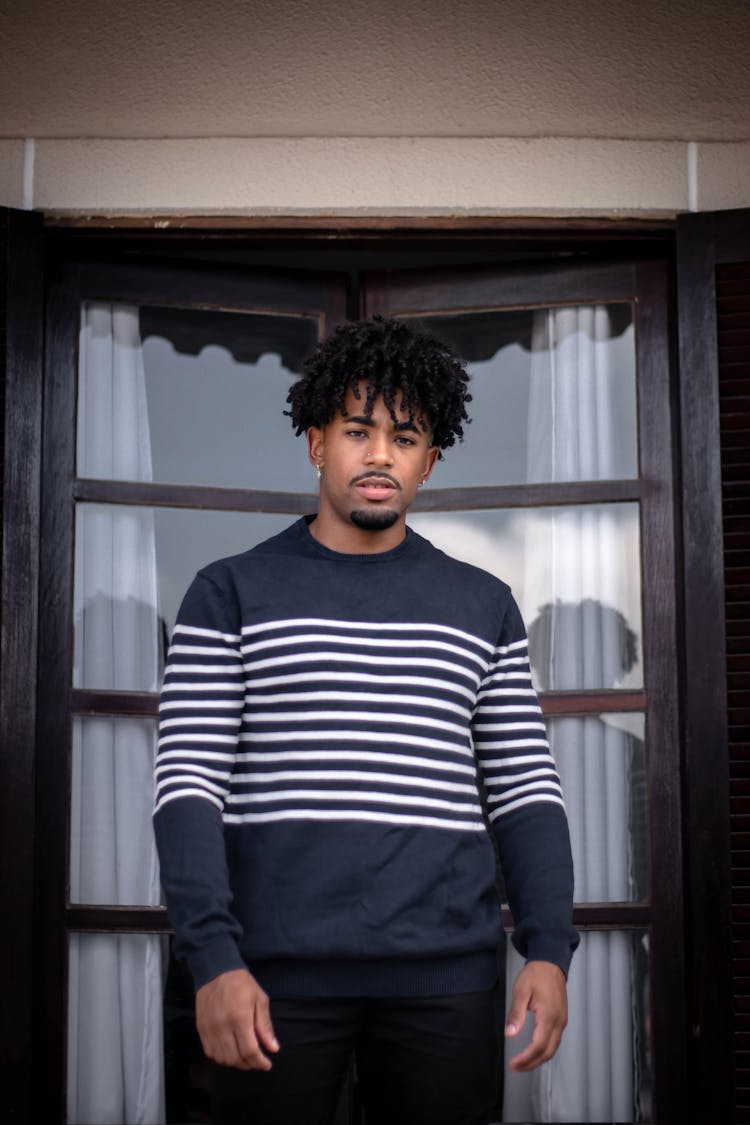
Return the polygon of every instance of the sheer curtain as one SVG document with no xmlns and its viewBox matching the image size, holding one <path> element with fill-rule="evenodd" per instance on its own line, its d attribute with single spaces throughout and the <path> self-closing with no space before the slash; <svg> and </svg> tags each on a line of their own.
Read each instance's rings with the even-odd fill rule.
<svg viewBox="0 0 750 1125">
<path fill-rule="evenodd" d="M 155 935 L 71 935 L 69 969 L 68 1119 L 77 1123 L 157 1123 L 164 1120 L 160 938 Z M 92 717 L 74 723 L 71 793 L 71 901 L 156 906 L 160 895 L 157 863 L 150 825 L 154 739 L 153 723 L 143 719 Z M 82 505 L 77 512 L 75 591 L 74 683 L 91 689 L 156 690 L 159 675 L 157 589 L 153 512 L 145 509 Z M 104 304 L 84 305 L 80 338 L 78 436 L 78 475 L 104 479 L 150 480 L 152 476 L 147 407 L 137 308 Z"/>
<path fill-rule="evenodd" d="M 617 558 L 621 537 L 614 508 L 594 506 L 558 510 L 550 520 L 530 527 L 525 556 L 528 604 L 538 580 L 538 616 L 529 626 L 531 657 L 538 689 L 611 688 L 635 660 L 635 636 L 619 609 L 629 598 L 622 585 L 628 571 Z M 625 932 L 587 933 L 574 959 L 569 978 L 570 1021 L 558 1056 L 528 1079 L 509 1078 L 506 1096 L 506 1121 L 637 1121 L 634 986 L 632 938 Z M 609 312 L 604 306 L 545 309 L 535 315 L 530 376 L 529 459 L 535 473 L 554 481 L 600 479 L 619 475 L 614 469 L 620 435 L 608 388 L 607 367 L 611 361 Z M 631 789 L 632 737 L 627 731 L 595 717 L 555 719 L 548 724 L 553 751 L 561 775 L 570 824 L 575 868 L 577 901 L 626 901 L 634 898 Z M 552 600 L 541 578 L 542 562 L 552 556 Z M 520 965 L 513 958 L 508 982 Z"/>
</svg>

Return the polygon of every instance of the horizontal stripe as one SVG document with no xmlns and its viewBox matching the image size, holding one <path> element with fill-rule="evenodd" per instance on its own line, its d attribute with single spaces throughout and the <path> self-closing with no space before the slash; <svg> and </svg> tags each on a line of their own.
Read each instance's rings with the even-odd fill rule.
<svg viewBox="0 0 750 1125">
<path fill-rule="evenodd" d="M 486 772 L 494 768 L 530 764 L 534 762 L 552 762 L 552 758 L 548 750 L 543 754 L 526 754 L 521 756 L 517 755 L 504 758 L 490 759 L 482 759 L 481 763 L 484 771 Z"/>
<path fill-rule="evenodd" d="M 436 772 L 460 772 L 474 777 L 476 773 L 475 766 L 438 759 L 419 757 L 412 755 L 392 754 L 374 751 L 322 750 L 317 748 L 313 750 L 289 750 L 254 753 L 238 753 L 235 760 L 239 763 L 259 762 L 263 764 L 274 761 L 315 761 L 376 762 L 384 764 L 402 765 L 420 767 Z"/>
<path fill-rule="evenodd" d="M 421 795 L 409 795 L 389 793 L 381 791 L 374 792 L 331 789 L 327 790 L 294 789 L 292 790 L 275 790 L 270 792 L 232 793 L 227 797 L 227 804 L 271 804 L 276 802 L 305 800 L 316 801 L 350 801 L 355 805 L 359 802 L 371 804 L 390 804 L 438 809 L 454 812 L 463 812 L 481 816 L 481 807 L 477 804 L 467 804 Z"/>
<path fill-rule="evenodd" d="M 229 717 L 227 718 L 201 716 L 197 718 L 193 715 L 177 718 L 163 719 L 160 724 L 160 728 L 164 730 L 186 725 L 205 726 L 220 726 L 234 728 L 238 728 L 241 718 L 239 711 L 236 718 Z"/>
<path fill-rule="evenodd" d="M 353 821 L 424 827 L 432 827 L 441 829 L 485 832 L 484 821 L 469 822 L 426 816 L 411 815 L 359 810 L 325 810 L 305 808 L 267 812 L 251 812 L 238 814 L 224 813 L 223 820 L 227 824 L 261 823 L 289 820 Z"/>
<path fill-rule="evenodd" d="M 359 692 L 353 691 L 308 691 L 306 692 L 278 692 L 269 695 L 257 693 L 253 696 L 246 695 L 246 703 L 266 706 L 275 703 L 294 703 L 326 701 L 377 703 L 385 705 L 396 704 L 413 707 L 432 708 L 451 711 L 468 717 L 469 708 L 434 695 L 430 696 L 407 695 L 398 693 Z"/>
<path fill-rule="evenodd" d="M 177 700 L 173 701 L 163 700 L 160 704 L 159 709 L 160 713 L 171 710 L 183 710 L 193 712 L 203 709 L 235 709 L 239 712 L 243 704 L 243 699 L 231 700 L 198 700 L 194 701 L 182 700 Z"/>
<path fill-rule="evenodd" d="M 410 653 L 420 649 L 452 653 L 477 665 L 480 669 L 485 670 L 487 665 L 486 660 L 465 649 L 446 642 L 436 640 L 381 638 L 366 636 L 361 638 L 349 637 L 341 637 L 331 634 L 297 634 L 291 637 L 276 638 L 240 646 L 243 656 L 260 653 L 276 648 L 286 648 L 293 649 L 296 655 L 298 649 L 304 646 L 313 646 L 316 650 L 319 645 L 326 644 L 340 645 L 349 649 L 354 646 L 367 649 L 392 649 L 396 652 L 406 651 Z"/>
<path fill-rule="evenodd" d="M 285 732 L 286 736 L 292 739 L 297 738 L 301 732 L 297 729 L 296 724 L 303 723 L 315 724 L 323 722 L 350 722 L 402 724 L 409 726 L 417 726 L 456 733 L 465 738 L 468 734 L 466 726 L 426 716 L 414 716 L 399 711 L 387 712 L 378 712 L 364 709 L 360 711 L 334 711 L 314 710 L 295 712 L 263 712 L 249 711 L 244 714 L 243 720 L 246 724 L 279 723 L 287 725 L 294 724 L 294 730 Z"/>
<path fill-rule="evenodd" d="M 183 645 L 172 644 L 169 649 L 169 655 L 170 659 L 179 655 L 201 655 L 217 657 L 223 656 L 237 660 L 239 657 L 239 650 L 236 648 L 226 648 L 218 646 Z"/>
<path fill-rule="evenodd" d="M 312 731 L 295 731 L 294 743 L 309 741 L 350 742 L 394 742 L 394 736 L 389 732 L 350 730 Z M 470 747 L 414 735 L 398 734 L 398 745 L 419 746 L 460 754 L 473 757 Z M 280 742 L 290 741 L 288 732 L 249 732 L 241 731 L 238 738 L 242 742 L 250 741 L 255 743 Z"/>
<path fill-rule="evenodd" d="M 463 639 L 490 653 L 494 650 L 493 645 L 475 635 L 450 626 L 427 622 L 417 623 L 357 621 L 320 618 L 294 618 L 273 621 L 242 627 L 242 636 L 256 635 L 263 632 L 271 632 L 283 629 L 292 629 L 326 627 L 336 630 L 346 630 L 368 632 L 384 632 L 439 633 Z"/>
<path fill-rule="evenodd" d="M 326 662 L 326 663 L 361 664 L 387 667 L 402 666 L 413 667 L 415 659 L 406 657 L 384 656 L 322 650 L 317 650 L 307 653 L 289 653 L 283 656 L 252 662 L 246 665 L 248 671 L 251 675 L 256 671 L 274 667 Z M 422 657 L 419 662 L 421 667 L 440 669 L 478 685 L 479 675 L 470 669 L 456 664 L 431 658 Z"/>
<path fill-rule="evenodd" d="M 552 777 L 544 781 L 534 781 L 513 787 L 500 794 L 492 794 L 488 796 L 489 803 L 496 804 L 505 803 L 523 793 L 530 793 L 535 791 L 541 793 L 553 790 L 561 794 L 561 786 Z"/>
<path fill-rule="evenodd" d="M 247 689 L 249 696 L 252 692 L 262 690 L 269 686 L 279 686 L 283 684 L 314 683 L 332 682 L 338 684 L 352 682 L 358 684 L 371 683 L 379 686 L 391 684 L 400 686 L 405 689 L 423 686 L 432 690 L 436 689 L 446 694 L 461 694 L 473 703 L 476 697 L 475 691 L 463 685 L 429 677 L 401 676 L 393 676 L 377 673 L 312 670 L 304 673 L 290 673 L 267 677 L 258 677 L 254 674 L 247 680 Z"/>
<path fill-rule="evenodd" d="M 239 634 L 225 633 L 215 630 L 203 627 L 191 626 L 179 622 L 174 626 L 173 634 L 186 635 L 204 637 L 210 637 L 223 640 L 231 644 L 238 644 L 241 638 Z"/>
<path fill-rule="evenodd" d="M 228 792 L 227 786 L 221 786 L 204 778 L 200 779 L 196 778 L 194 774 L 179 774 L 165 777 L 160 787 L 162 791 L 169 785 L 178 783 L 199 784 L 200 787 L 221 797 L 225 797 Z"/>
<path fill-rule="evenodd" d="M 499 818 L 521 807 L 524 807 L 536 803 L 553 803 L 565 808 L 564 803 L 561 797 L 553 794 L 540 793 L 518 799 L 503 807 L 492 811 L 489 815 L 490 822 L 493 822 Z"/>
<path fill-rule="evenodd" d="M 244 680 L 240 682 L 234 681 L 217 681 L 204 683 L 195 681 L 172 681 L 164 685 L 163 694 L 174 692 L 188 692 L 193 691 L 202 693 L 211 692 L 219 693 L 224 692 L 245 692 L 246 686 Z"/>
<path fill-rule="evenodd" d="M 193 674 L 210 675 L 233 673 L 239 675 L 244 675 L 245 670 L 241 662 L 236 662 L 235 669 L 227 664 L 168 664 L 165 669 L 165 677 L 171 674 L 176 674 L 183 675 L 187 673 Z"/>
<path fill-rule="evenodd" d="M 163 806 L 174 799 L 190 797 L 196 797 L 204 799 L 208 801 L 222 812 L 224 806 L 223 802 L 205 790 L 191 787 L 189 788 L 167 792 L 155 805 L 154 812 L 158 812 Z"/>
<path fill-rule="evenodd" d="M 326 770 L 313 769 L 309 770 L 282 770 L 246 773 L 235 773 L 232 780 L 235 785 L 258 785 L 292 781 L 360 781 L 364 784 L 380 783 L 465 793 L 476 796 L 477 790 L 476 785 L 450 781 L 445 779 L 438 780 L 410 774 L 386 773 L 368 770 Z"/>
</svg>

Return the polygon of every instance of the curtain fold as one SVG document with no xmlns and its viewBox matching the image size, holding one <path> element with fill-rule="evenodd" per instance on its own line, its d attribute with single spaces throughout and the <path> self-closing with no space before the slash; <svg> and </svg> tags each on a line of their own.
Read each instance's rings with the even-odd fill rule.
<svg viewBox="0 0 750 1125">
<path fill-rule="evenodd" d="M 532 525 L 526 543 L 527 580 L 533 589 L 539 559 L 552 556 L 552 598 L 540 588 L 538 617 L 529 626 L 531 657 L 537 688 L 549 690 L 612 688 L 632 663 L 635 638 L 619 607 L 627 603 L 621 584 L 628 571 L 617 556 L 621 539 L 613 510 L 592 505 L 589 509 L 560 509 L 542 527 Z M 626 932 L 588 933 L 574 957 L 568 984 L 570 1020 L 557 1056 L 526 1080 L 509 1075 L 506 1085 L 506 1121 L 636 1121 L 632 939 Z M 616 450 L 621 439 L 609 392 L 611 321 L 605 305 L 541 310 L 535 314 L 531 356 L 528 457 L 536 475 L 552 481 L 607 479 L 616 476 Z M 551 743 L 562 781 L 571 831 L 577 902 L 626 901 L 634 899 L 631 791 L 632 735 L 597 717 L 554 719 L 549 725 Z M 520 965 L 514 956 L 509 965 L 509 986 Z"/>
<path fill-rule="evenodd" d="M 164 1120 L 161 943 L 157 935 L 79 934 L 71 937 L 69 967 L 68 1119 L 77 1123 L 156 1125 Z M 93 717 L 74 722 L 71 791 L 71 901 L 158 906 L 160 899 L 158 867 L 150 824 L 155 733 L 153 723 L 144 719 Z M 76 525 L 74 683 L 88 688 L 157 691 L 159 674 L 157 584 L 153 511 L 146 509 L 85 505 L 78 508 Z M 137 308 L 90 302 L 84 306 L 80 334 L 77 475 L 103 479 L 151 480 L 152 476 L 147 404 Z"/>
</svg>

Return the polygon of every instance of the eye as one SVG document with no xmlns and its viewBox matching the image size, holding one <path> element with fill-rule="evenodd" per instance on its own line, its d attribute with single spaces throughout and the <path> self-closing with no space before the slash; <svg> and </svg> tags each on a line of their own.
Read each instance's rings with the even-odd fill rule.
<svg viewBox="0 0 750 1125">
<path fill-rule="evenodd" d="M 361 429 L 348 429 L 346 432 L 348 437 L 349 436 L 356 438 L 365 436 L 365 431 Z"/>
<path fill-rule="evenodd" d="M 408 447 L 416 445 L 415 439 L 407 436 L 401 435 L 396 438 L 396 443 L 402 446 Z"/>
</svg>

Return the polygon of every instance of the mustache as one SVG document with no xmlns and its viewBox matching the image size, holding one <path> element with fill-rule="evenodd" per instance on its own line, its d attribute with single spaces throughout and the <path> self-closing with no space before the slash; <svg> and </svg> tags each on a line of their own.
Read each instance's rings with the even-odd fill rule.
<svg viewBox="0 0 750 1125">
<path fill-rule="evenodd" d="M 374 481 L 381 480 L 387 482 L 398 490 L 401 490 L 401 485 L 394 477 L 384 472 L 370 471 L 358 475 L 351 479 L 350 485 L 355 485 L 367 481 Z"/>
</svg>

